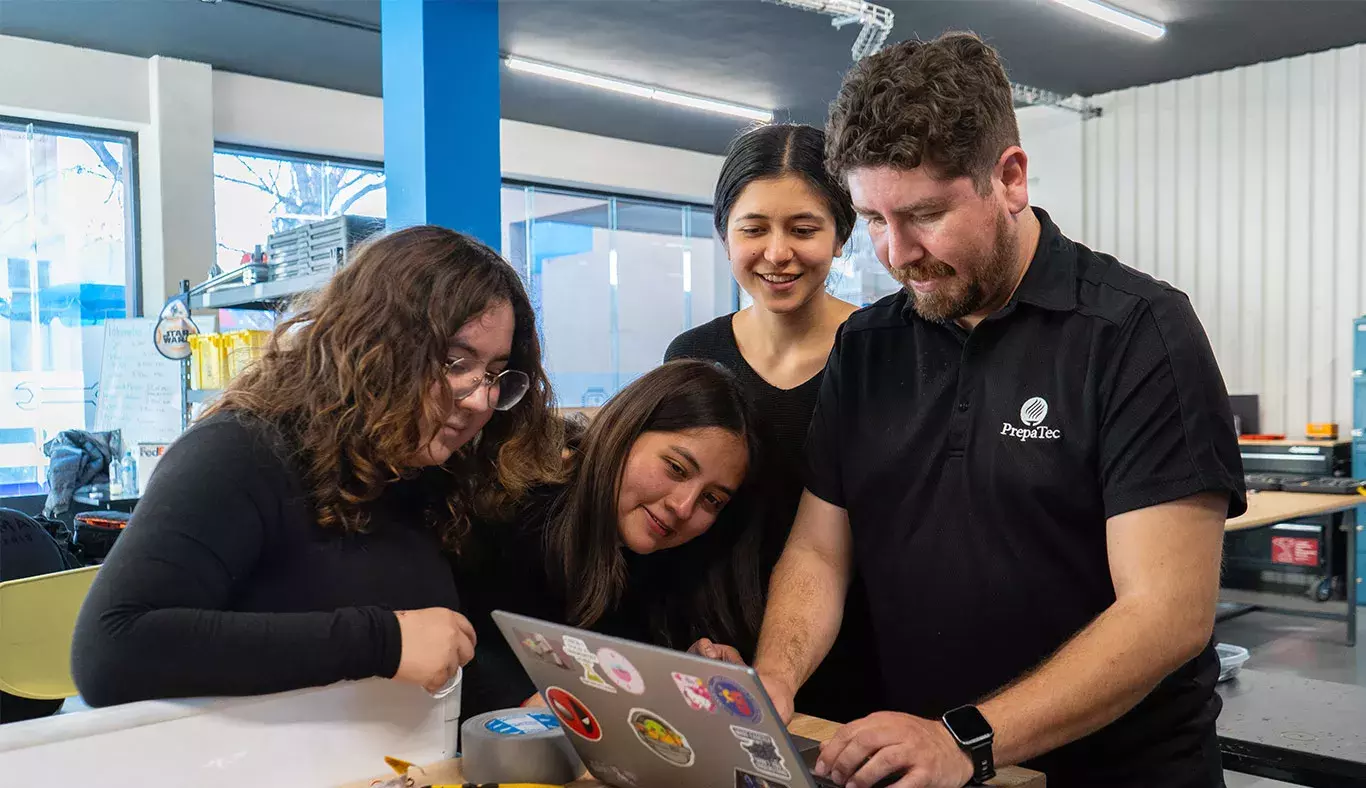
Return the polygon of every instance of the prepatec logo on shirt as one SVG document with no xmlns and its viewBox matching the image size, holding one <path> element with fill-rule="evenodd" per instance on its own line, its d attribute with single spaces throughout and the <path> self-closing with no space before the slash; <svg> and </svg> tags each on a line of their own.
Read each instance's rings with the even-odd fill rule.
<svg viewBox="0 0 1366 788">
<path fill-rule="evenodd" d="M 1042 424 L 1048 414 L 1049 407 L 1047 401 L 1041 397 L 1032 397 L 1023 404 L 1019 412 L 1020 420 L 1025 426 L 1020 427 L 1008 422 L 1003 422 L 1002 429 L 1000 434 L 1024 442 L 1031 440 L 1057 440 L 1061 438 L 1061 431 L 1057 429 L 1048 427 Z"/>
</svg>

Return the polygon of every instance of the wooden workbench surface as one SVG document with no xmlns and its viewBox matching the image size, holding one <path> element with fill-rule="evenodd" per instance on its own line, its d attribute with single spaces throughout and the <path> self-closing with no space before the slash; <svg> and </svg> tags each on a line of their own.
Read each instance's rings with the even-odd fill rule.
<svg viewBox="0 0 1366 788">
<path fill-rule="evenodd" d="M 1366 496 L 1267 491 L 1263 492 L 1249 492 L 1248 497 L 1248 511 L 1242 515 L 1226 521 L 1225 531 L 1235 531 L 1264 526 L 1295 518 L 1332 513 L 1346 509 L 1358 504 L 1366 504 Z"/>
<path fill-rule="evenodd" d="M 994 786 L 1007 786 L 1011 788 L 1046 788 L 1046 782 L 1043 774 L 1016 767 L 1006 767 L 1001 769 L 997 777 L 987 784 Z M 788 727 L 793 734 L 820 741 L 828 740 L 840 726 L 836 723 L 804 715 L 797 715 Z M 457 758 L 426 767 L 424 778 L 418 783 L 460 784 L 463 780 Z M 591 778 L 585 778 L 570 784 L 570 788 L 603 788 L 603 784 Z M 369 788 L 370 779 L 347 784 L 346 788 Z M 377 774 L 377 778 L 392 776 Z"/>
</svg>

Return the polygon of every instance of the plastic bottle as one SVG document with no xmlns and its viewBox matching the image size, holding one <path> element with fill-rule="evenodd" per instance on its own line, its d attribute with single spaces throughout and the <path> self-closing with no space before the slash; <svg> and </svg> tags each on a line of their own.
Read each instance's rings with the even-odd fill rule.
<svg viewBox="0 0 1366 788">
<path fill-rule="evenodd" d="M 137 474 L 135 461 L 130 449 L 126 454 L 121 464 L 122 466 L 120 474 L 124 489 L 124 496 L 131 497 L 138 495 L 137 482 Z"/>
<path fill-rule="evenodd" d="M 109 464 L 108 470 L 109 482 L 109 497 L 112 498 L 122 495 L 123 489 L 123 464 L 121 460 L 117 458 L 112 458 Z"/>
</svg>

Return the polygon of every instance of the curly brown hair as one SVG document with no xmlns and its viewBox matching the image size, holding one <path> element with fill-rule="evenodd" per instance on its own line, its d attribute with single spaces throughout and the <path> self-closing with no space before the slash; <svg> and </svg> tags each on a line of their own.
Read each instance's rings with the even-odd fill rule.
<svg viewBox="0 0 1366 788">
<path fill-rule="evenodd" d="M 943 178 L 971 177 L 979 192 L 985 192 L 997 160 L 1006 149 L 1020 143 L 1009 80 L 997 52 L 973 33 L 949 33 L 929 42 L 908 39 L 860 61 L 848 72 L 830 109 L 826 135 L 826 165 L 842 181 L 853 168 L 887 166 L 908 171 L 928 162 Z"/>
<path fill-rule="evenodd" d="M 529 487 L 562 479 L 562 422 L 553 415 L 553 393 L 543 368 L 533 309 L 516 271 L 491 248 L 463 234 L 433 225 L 400 230 L 367 242 L 318 294 L 301 302 L 295 315 L 277 325 L 263 357 L 249 366 L 205 415 L 223 411 L 247 414 L 273 425 L 297 453 L 319 525 L 355 532 L 368 528 L 368 507 L 390 483 L 413 474 L 412 457 L 430 436 L 422 434 L 424 424 L 441 424 L 456 405 L 443 367 L 453 338 L 467 322 L 506 302 L 514 311 L 514 335 L 508 368 L 523 371 L 532 383 L 524 398 L 508 412 L 496 412 L 481 433 L 444 463 L 452 478 L 445 497 L 445 512 L 430 514 L 447 548 L 457 550 L 472 517 L 505 517 Z"/>
</svg>

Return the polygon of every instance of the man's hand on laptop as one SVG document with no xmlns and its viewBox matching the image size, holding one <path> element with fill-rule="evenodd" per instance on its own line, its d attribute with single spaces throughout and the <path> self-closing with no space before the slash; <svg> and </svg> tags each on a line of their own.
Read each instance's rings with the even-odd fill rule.
<svg viewBox="0 0 1366 788">
<path fill-rule="evenodd" d="M 973 777 L 973 766 L 967 755 L 957 744 L 942 723 L 896 712 L 878 712 L 843 726 L 823 745 L 814 770 L 815 774 L 850 788 L 868 788 L 889 775 L 904 772 L 909 781 L 904 783 L 926 788 L 961 788 Z"/>
<path fill-rule="evenodd" d="M 531 707 L 545 707 L 546 704 L 542 696 L 538 693 L 536 693 L 529 697 L 520 705 L 524 708 Z"/>
<path fill-rule="evenodd" d="M 687 652 L 712 659 L 740 665 L 746 665 L 738 650 L 730 646 L 716 643 L 707 638 L 701 638 L 694 643 Z"/>
</svg>

